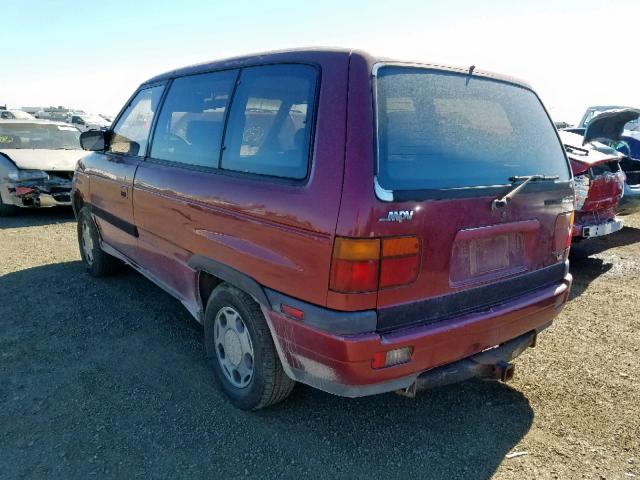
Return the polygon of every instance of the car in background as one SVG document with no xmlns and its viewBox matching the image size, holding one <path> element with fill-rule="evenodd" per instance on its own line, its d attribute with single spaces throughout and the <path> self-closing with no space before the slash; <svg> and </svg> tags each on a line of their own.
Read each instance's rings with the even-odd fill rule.
<svg viewBox="0 0 640 480">
<path fill-rule="evenodd" d="M 83 154 L 79 141 L 80 131 L 76 128 L 65 123 L 34 119 L 36 120 L 0 120 L 0 217 L 16 213 L 19 208 L 32 208 L 70 205 L 70 193 L 74 169 L 77 161 Z"/>
<path fill-rule="evenodd" d="M 622 118 L 621 124 L 616 127 L 618 131 L 616 135 L 616 140 L 611 140 L 609 137 L 601 139 L 602 142 L 633 158 L 640 159 L 640 119 L 632 113 L 627 113 L 626 118 Z M 588 108 L 579 123 L 575 127 L 565 128 L 565 130 L 582 135 L 584 135 L 586 129 L 591 122 L 597 117 L 601 121 L 609 115 L 620 115 L 616 112 L 639 112 L 638 108 L 619 106 L 593 106 Z"/>
<path fill-rule="evenodd" d="M 620 202 L 618 214 L 625 215 L 640 211 L 640 131 L 636 130 L 640 115 L 640 110 L 631 108 L 618 108 L 604 111 L 594 116 L 589 114 L 589 109 L 583 118 L 581 125 L 586 125 L 586 128 L 576 128 L 566 129 L 566 131 L 581 136 L 583 144 L 590 144 L 596 150 L 606 155 L 618 157 L 620 167 L 624 173 L 625 178 L 623 196 Z"/>
<path fill-rule="evenodd" d="M 28 120 L 32 120 L 36 118 L 29 113 L 19 110 L 12 110 L 4 109 L 0 111 L 0 119 L 9 119 Z"/>
<path fill-rule="evenodd" d="M 583 136 L 572 132 L 560 131 L 559 135 L 564 145 L 570 163 L 574 178 L 575 198 L 575 215 L 572 233 L 574 241 L 607 235 L 619 231 L 623 226 L 623 221 L 617 217 L 619 203 L 623 195 L 624 187 L 624 174 L 620 167 L 620 158 L 617 152 L 604 153 L 599 150 L 599 146 L 591 143 L 583 144 Z"/>
<path fill-rule="evenodd" d="M 102 117 L 97 115 L 79 114 L 74 114 L 69 117 L 68 122 L 76 127 L 81 131 L 94 130 L 103 130 L 108 128 L 110 124 L 107 120 Z"/>
<path fill-rule="evenodd" d="M 618 110 L 634 109 L 633 107 L 619 106 L 611 105 L 613 106 L 592 106 L 587 108 L 576 128 L 583 129 L 583 133 L 593 118 L 603 113 Z M 624 129 L 631 132 L 640 132 L 640 122 L 637 118 L 626 122 Z"/>
</svg>

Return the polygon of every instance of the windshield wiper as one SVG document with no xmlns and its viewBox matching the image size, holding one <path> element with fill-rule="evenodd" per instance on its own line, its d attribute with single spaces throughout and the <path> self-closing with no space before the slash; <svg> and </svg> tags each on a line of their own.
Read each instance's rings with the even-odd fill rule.
<svg viewBox="0 0 640 480">
<path fill-rule="evenodd" d="M 493 211 L 494 210 L 505 207 L 511 199 L 521 191 L 529 182 L 536 181 L 549 181 L 558 180 L 560 176 L 553 176 L 538 174 L 533 175 L 511 177 L 508 179 L 512 182 L 512 186 L 516 183 L 521 181 L 523 182 L 513 188 L 503 196 L 493 200 L 491 206 Z"/>
</svg>

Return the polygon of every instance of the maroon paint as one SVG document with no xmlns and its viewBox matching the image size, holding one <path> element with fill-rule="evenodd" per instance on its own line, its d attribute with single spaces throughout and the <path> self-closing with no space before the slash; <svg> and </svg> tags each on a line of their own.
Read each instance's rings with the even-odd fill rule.
<svg viewBox="0 0 640 480">
<path fill-rule="evenodd" d="M 445 295 L 492 282 L 526 270 L 535 270 L 559 262 L 551 247 L 556 217 L 567 209 L 563 204 L 544 205 L 549 193 L 523 193 L 515 197 L 506 210 L 491 211 L 492 197 L 434 201 L 383 203 L 376 198 L 373 187 L 375 163 L 371 72 L 375 59 L 361 52 L 333 51 L 299 51 L 256 56 L 211 64 L 211 70 L 277 62 L 304 62 L 319 65 L 322 73 L 311 172 L 305 184 L 274 182 L 253 177 L 183 168 L 150 160 L 144 161 L 93 153 L 80 162 L 76 192 L 86 201 L 136 225 L 140 237 L 135 238 L 98 219 L 103 240 L 129 257 L 133 263 L 181 300 L 193 312 L 201 311 L 196 272 L 186 264 L 194 253 L 208 257 L 249 275 L 261 285 L 312 304 L 347 311 L 382 308 Z M 572 277 L 568 274 L 561 284 L 522 297 L 491 310 L 381 336 L 375 333 L 350 337 L 330 335 L 271 311 L 267 313 L 288 364 L 299 367 L 301 358 L 311 359 L 334 370 L 340 383 L 357 385 L 381 382 L 454 361 L 548 324 L 565 304 Z M 350 237 L 379 237 L 417 234 L 421 241 L 421 264 L 418 277 L 412 284 L 361 294 L 342 294 L 328 290 L 332 248 L 335 235 Z M 487 238 L 500 232 L 524 236 L 523 268 L 461 283 L 451 276 L 455 247 L 470 238 Z M 406 344 L 415 347 L 412 363 L 385 369 L 371 369 L 372 354 Z M 390 210 L 416 210 L 412 222 L 378 222 Z M 122 186 L 131 188 L 132 195 L 121 197 Z M 183 72 L 198 73 L 197 66 Z"/>
</svg>

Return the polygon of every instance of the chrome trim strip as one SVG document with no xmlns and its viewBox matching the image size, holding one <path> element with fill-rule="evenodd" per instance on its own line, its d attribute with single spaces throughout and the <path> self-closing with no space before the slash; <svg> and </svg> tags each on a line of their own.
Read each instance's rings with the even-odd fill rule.
<svg viewBox="0 0 640 480">
<path fill-rule="evenodd" d="M 394 198 L 393 191 L 384 189 L 378 182 L 377 175 L 374 178 L 374 188 L 376 196 L 379 200 L 387 202 L 393 202 Z"/>
</svg>

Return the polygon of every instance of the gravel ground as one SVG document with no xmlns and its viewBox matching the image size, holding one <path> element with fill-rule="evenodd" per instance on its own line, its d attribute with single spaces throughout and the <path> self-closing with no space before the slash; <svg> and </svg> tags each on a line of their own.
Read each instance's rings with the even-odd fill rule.
<svg viewBox="0 0 640 480">
<path fill-rule="evenodd" d="M 73 216 L 68 211 L 42 211 L 0 221 L 0 478 L 67 478 L 196 477 L 320 477 L 493 478 L 503 479 L 548 478 L 640 479 L 640 216 L 627 218 L 628 228 L 608 238 L 583 243 L 574 248 L 572 266 L 575 279 L 572 299 L 555 324 L 540 337 L 538 346 L 517 360 L 516 378 L 509 385 L 473 381 L 423 393 L 415 401 L 392 394 L 354 400 L 342 399 L 300 385 L 285 403 L 255 414 L 234 410 L 214 387 L 212 374 L 203 357 L 202 329 L 174 299 L 131 270 L 106 279 L 94 279 L 85 274 L 79 260 Z"/>
</svg>

